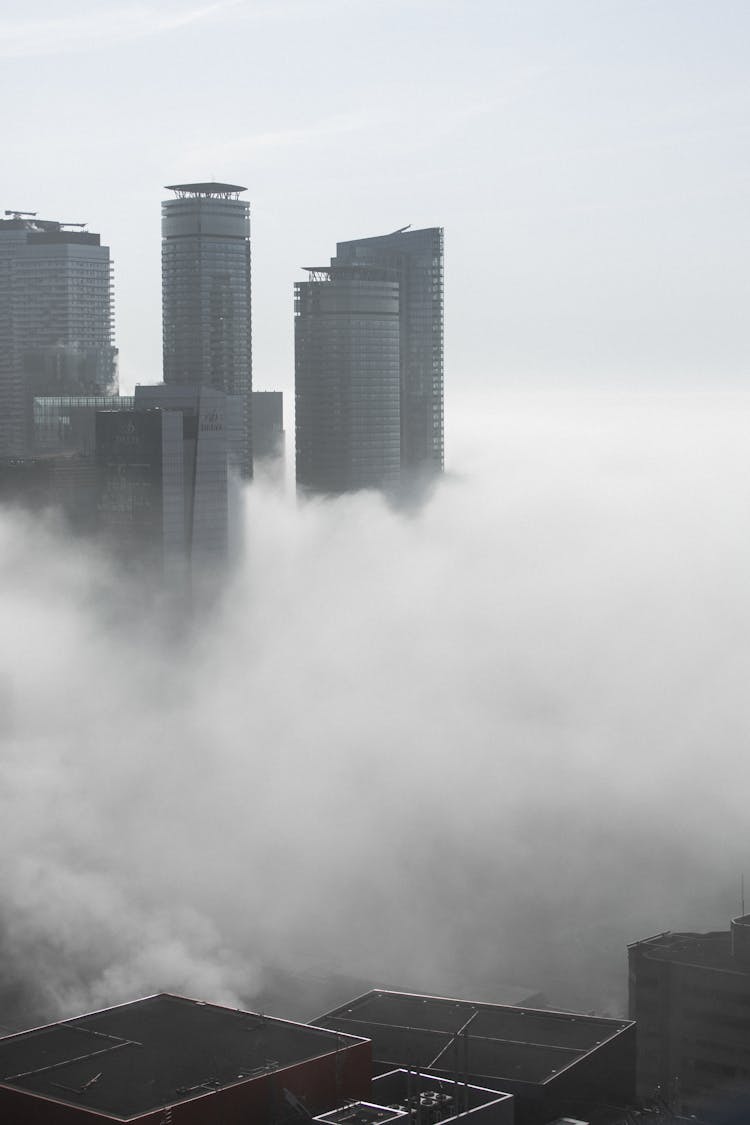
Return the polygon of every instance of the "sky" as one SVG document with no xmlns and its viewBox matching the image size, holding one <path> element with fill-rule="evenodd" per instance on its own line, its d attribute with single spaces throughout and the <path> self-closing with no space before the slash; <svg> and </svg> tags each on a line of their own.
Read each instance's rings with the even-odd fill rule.
<svg viewBox="0 0 750 1125">
<path fill-rule="evenodd" d="M 292 285 L 302 265 L 326 260 L 338 240 L 416 225 L 446 227 L 446 475 L 422 510 L 397 513 L 374 493 L 306 503 L 260 479 L 245 491 L 246 549 L 219 603 L 176 638 L 159 606 L 97 550 L 68 538 L 56 521 L 0 511 L 0 990 L 46 1016 L 74 1013 L 162 989 L 253 1007 L 273 971 L 349 972 L 385 987 L 459 988 L 470 969 L 481 988 L 500 979 L 544 989 L 554 1004 L 623 1012 L 626 942 L 666 929 L 724 928 L 737 909 L 746 848 L 750 399 L 747 393 L 748 5 L 727 0 L 495 0 L 322 0 L 261 2 L 39 3 L 27 10 L 0 0 L 0 91 L 3 95 L 2 206 L 90 224 L 113 248 L 122 387 L 161 379 L 159 205 L 165 183 L 211 178 L 247 184 L 253 215 L 254 385 L 286 391 L 288 442 L 293 381 Z"/>
<path fill-rule="evenodd" d="M 413 226 L 442 225 L 446 232 L 446 382 L 448 403 L 488 386 L 648 385 L 741 385 L 747 366 L 746 311 L 750 297 L 746 266 L 749 84 L 746 57 L 750 12 L 744 0 L 254 0 L 40 1 L 31 8 L 0 2 L 0 91 L 3 101 L 3 206 L 90 224 L 111 246 L 115 262 L 117 334 L 123 388 L 160 379 L 160 204 L 166 183 L 214 178 L 247 185 L 253 216 L 255 386 L 293 390 L 292 287 L 302 265 L 328 260 L 339 240 Z"/>
</svg>

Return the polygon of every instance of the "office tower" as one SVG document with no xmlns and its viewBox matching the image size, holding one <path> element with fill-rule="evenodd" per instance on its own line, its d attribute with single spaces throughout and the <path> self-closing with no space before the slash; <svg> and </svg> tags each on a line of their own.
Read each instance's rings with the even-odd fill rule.
<svg viewBox="0 0 750 1125">
<path fill-rule="evenodd" d="M 239 399 L 242 444 L 239 469 L 244 478 L 252 476 L 252 411 L 250 233 L 249 204 L 238 197 L 246 188 L 223 183 L 193 183 L 167 186 L 176 196 L 162 203 L 162 250 L 164 382 L 168 385 L 213 387 Z"/>
<path fill-rule="evenodd" d="M 29 454 L 33 422 L 32 402 L 35 395 L 107 394 L 116 389 L 116 351 L 113 345 L 112 265 L 108 246 L 102 245 L 98 234 L 85 230 L 85 225 L 38 219 L 34 212 L 5 212 L 6 218 L 0 221 L 0 457 L 22 457 Z"/>
<path fill-rule="evenodd" d="M 283 458 L 284 453 L 283 393 L 279 391 L 252 391 L 252 425 L 254 461 Z"/>
<path fill-rule="evenodd" d="M 366 488 L 392 489 L 398 485 L 400 468 L 399 397 L 399 282 L 384 279 L 383 271 L 332 267 L 309 268 L 309 279 L 295 285 L 295 344 L 296 472 L 298 484 L 314 491 L 335 493 Z"/>
<path fill-rule="evenodd" d="M 137 386 L 132 410 L 96 411 L 96 459 L 100 474 L 100 528 L 113 547 L 128 561 L 145 564 L 178 586 L 186 579 L 221 574 L 227 560 L 228 518 L 227 467 L 227 395 L 211 387 Z"/>
<path fill-rule="evenodd" d="M 629 1013 L 637 1022 L 637 1086 L 640 1099 L 657 1097 L 673 1108 L 702 1116 L 704 1111 L 717 1104 L 721 1097 L 739 1087 L 750 1090 L 750 914 L 733 919 L 729 930 L 700 933 L 664 933 L 629 945 Z"/>
<path fill-rule="evenodd" d="M 404 228 L 391 234 L 336 243 L 337 253 L 331 264 L 341 266 L 369 267 L 388 271 L 387 276 L 398 282 L 400 299 L 401 465 L 403 483 L 427 480 L 442 469 L 444 464 L 443 347 L 443 230 L 439 228 L 412 230 Z"/>
</svg>

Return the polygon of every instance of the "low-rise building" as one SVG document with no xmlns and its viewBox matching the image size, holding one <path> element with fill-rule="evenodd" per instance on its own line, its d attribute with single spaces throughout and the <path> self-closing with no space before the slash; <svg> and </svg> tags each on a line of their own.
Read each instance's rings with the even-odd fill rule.
<svg viewBox="0 0 750 1125">
<path fill-rule="evenodd" d="M 635 1095 L 635 1025 L 630 1021 L 571 1013 L 465 1001 L 431 996 L 374 990 L 315 1020 L 315 1025 L 371 1039 L 375 1072 L 408 1067 L 443 1078 L 515 1094 L 517 1122 L 544 1122 L 563 1114 L 585 1117 L 581 1110 L 602 1105 L 632 1106 Z"/>
<path fill-rule="evenodd" d="M 277 1125 L 322 1113 L 345 1102 L 368 1097 L 371 1078 L 371 1044 L 359 1038 L 167 994 L 161 994 L 0 1039 L 0 1121 L 21 1125 L 103 1125 L 128 1121 L 132 1125 Z"/>
</svg>

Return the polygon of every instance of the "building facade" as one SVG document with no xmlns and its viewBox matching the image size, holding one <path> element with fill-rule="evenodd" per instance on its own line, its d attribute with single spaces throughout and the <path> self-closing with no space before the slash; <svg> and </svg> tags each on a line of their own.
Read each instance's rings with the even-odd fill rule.
<svg viewBox="0 0 750 1125">
<path fill-rule="evenodd" d="M 403 481 L 428 479 L 444 467 L 444 237 L 442 228 L 404 229 L 389 234 L 340 242 L 332 265 L 366 267 L 384 270 L 399 286 L 400 356 L 400 449 L 402 477 Z"/>
<path fill-rule="evenodd" d="M 211 387 L 239 400 L 242 437 L 241 475 L 252 477 L 251 258 L 249 204 L 238 196 L 247 189 L 238 185 L 212 183 L 169 185 L 176 197 L 162 203 L 163 360 L 166 385 Z"/>
<path fill-rule="evenodd" d="M 34 396 L 111 395 L 117 388 L 116 352 L 113 336 L 112 266 L 109 249 L 97 234 L 83 229 L 84 225 L 38 219 L 33 213 L 6 212 L 10 217 L 0 221 L 0 457 L 23 457 L 31 454 Z"/>
<path fill-rule="evenodd" d="M 399 283 L 384 279 L 382 271 L 331 267 L 309 269 L 309 279 L 295 285 L 295 354 L 296 470 L 298 486 L 318 492 L 337 493 L 367 488 L 395 489 L 400 479 L 400 400 Z"/>
<path fill-rule="evenodd" d="M 283 393 L 279 391 L 253 391 L 252 404 L 253 457 L 256 462 L 260 460 L 275 460 L 284 456 L 285 436 L 283 418 Z"/>
<path fill-rule="evenodd" d="M 222 574 L 226 565 L 228 549 L 228 485 L 227 398 L 222 391 L 204 387 L 156 386 L 137 386 L 132 409 L 102 410 L 96 412 L 96 460 L 99 476 L 99 529 L 119 556 L 160 573 L 177 591 L 188 581 Z"/>
<path fill-rule="evenodd" d="M 635 943 L 629 947 L 629 1015 L 637 1021 L 637 1076 L 639 1096 L 643 1099 L 657 1097 L 672 1108 L 700 1114 L 715 1105 L 725 1096 L 750 1095 L 750 914 L 732 920 L 729 930 L 705 933 L 664 933 Z"/>
</svg>

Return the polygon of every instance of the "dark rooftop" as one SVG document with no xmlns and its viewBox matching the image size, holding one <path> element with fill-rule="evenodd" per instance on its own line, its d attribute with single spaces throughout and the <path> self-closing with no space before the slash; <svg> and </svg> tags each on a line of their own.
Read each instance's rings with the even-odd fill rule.
<svg viewBox="0 0 750 1125">
<path fill-rule="evenodd" d="M 0 1039 L 0 1084 L 123 1119 L 192 1099 L 260 1075 L 334 1052 L 340 1037 L 317 1028 L 166 994 L 162 994 Z"/>
<path fill-rule="evenodd" d="M 469 1074 L 538 1084 L 543 1083 L 632 1025 L 627 1021 L 571 1013 L 480 1003 L 435 997 L 375 990 L 314 1021 L 319 1026 L 373 1039 L 373 1060 L 380 1064 L 414 1066 L 435 1071 L 452 1072 L 456 1065 L 454 1055 L 460 1049 L 461 1065 Z M 458 1033 L 464 1029 L 467 1037 L 460 1036 L 460 1048 L 456 1047 Z M 464 1067 L 464 1051 L 468 1051 L 468 1065 Z"/>
<path fill-rule="evenodd" d="M 749 969 L 732 954 L 732 937 L 729 930 L 703 933 L 665 933 L 632 944 L 629 948 L 644 947 L 644 951 L 649 958 L 746 974 Z"/>
<path fill-rule="evenodd" d="M 246 186 L 214 182 L 193 183 L 166 185 L 164 189 L 174 191 L 181 196 L 192 196 L 205 197 L 216 196 L 225 197 L 243 192 L 247 190 Z"/>
</svg>

